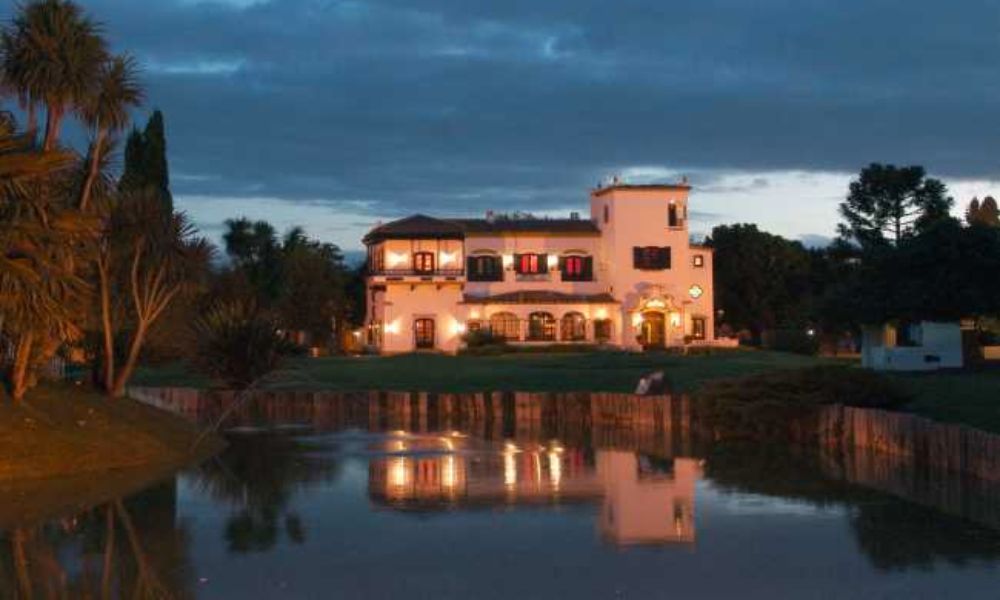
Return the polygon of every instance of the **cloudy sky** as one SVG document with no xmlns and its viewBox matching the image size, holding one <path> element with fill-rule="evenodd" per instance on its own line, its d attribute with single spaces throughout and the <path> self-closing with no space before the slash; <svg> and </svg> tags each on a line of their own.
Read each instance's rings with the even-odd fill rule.
<svg viewBox="0 0 1000 600">
<path fill-rule="evenodd" d="M 224 218 L 240 215 L 305 226 L 310 233 L 351 249 L 374 222 L 415 212 L 476 217 L 487 209 L 557 214 L 585 208 L 588 188 L 613 173 L 632 181 L 661 181 L 687 174 L 692 183 L 693 232 L 707 232 L 714 224 L 748 220 L 782 235 L 814 241 L 833 235 L 839 202 L 853 173 L 870 161 L 922 164 L 948 184 L 958 203 L 1000 189 L 1000 4 L 994 0 L 479 0 L 81 0 L 91 14 L 103 22 L 116 49 L 131 51 L 143 64 L 149 103 L 165 111 L 175 197 L 209 234 L 217 235 Z"/>
</svg>

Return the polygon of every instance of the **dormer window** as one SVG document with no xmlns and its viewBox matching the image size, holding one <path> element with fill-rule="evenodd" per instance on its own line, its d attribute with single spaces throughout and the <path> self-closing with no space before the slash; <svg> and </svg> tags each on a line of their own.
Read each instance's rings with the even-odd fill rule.
<svg viewBox="0 0 1000 600">
<path fill-rule="evenodd" d="M 417 252 L 413 254 L 413 271 L 420 273 L 430 273 L 434 271 L 435 265 L 435 260 L 434 253 L 430 252 Z"/>
<path fill-rule="evenodd" d="M 537 275 L 546 273 L 548 269 L 547 264 L 547 255 L 532 253 L 530 254 L 519 254 L 514 257 L 514 264 L 515 270 L 518 274 L 527 275 Z"/>
</svg>

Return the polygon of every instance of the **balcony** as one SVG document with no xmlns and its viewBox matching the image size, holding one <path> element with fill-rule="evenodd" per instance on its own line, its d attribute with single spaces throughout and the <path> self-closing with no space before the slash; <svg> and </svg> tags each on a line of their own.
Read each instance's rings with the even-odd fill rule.
<svg viewBox="0 0 1000 600">
<path fill-rule="evenodd" d="M 407 278 L 418 278 L 426 280 L 431 280 L 435 278 L 441 278 L 453 280 L 464 277 L 464 269 L 459 268 L 455 269 L 446 269 L 420 270 L 409 268 L 388 268 L 370 272 L 370 276 L 377 277 L 384 277 L 389 280 L 399 280 Z"/>
</svg>

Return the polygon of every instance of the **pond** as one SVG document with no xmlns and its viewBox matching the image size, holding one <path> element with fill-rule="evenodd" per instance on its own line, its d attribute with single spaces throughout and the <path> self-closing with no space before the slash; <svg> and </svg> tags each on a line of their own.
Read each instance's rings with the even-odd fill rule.
<svg viewBox="0 0 1000 600">
<path fill-rule="evenodd" d="M 431 397 L 428 410 L 411 410 L 420 401 L 405 398 L 402 413 L 389 401 L 341 403 L 333 413 L 303 408 L 302 398 L 271 397 L 226 421 L 229 447 L 215 458 L 132 493 L 78 513 L 37 520 L 0 519 L 0 597 L 50 597 L 337 598 L 432 597 L 436 598 L 871 597 L 995 597 L 1000 575 L 1000 510 L 993 485 L 957 476 L 940 477 L 890 457 L 757 445 L 713 443 L 698 439 L 687 425 L 683 406 L 654 406 L 626 398 L 610 398 L 601 411 L 588 399 L 589 418 L 572 418 L 574 408 L 567 406 L 558 422 L 519 408 L 511 398 L 483 414 L 448 412 Z"/>
</svg>

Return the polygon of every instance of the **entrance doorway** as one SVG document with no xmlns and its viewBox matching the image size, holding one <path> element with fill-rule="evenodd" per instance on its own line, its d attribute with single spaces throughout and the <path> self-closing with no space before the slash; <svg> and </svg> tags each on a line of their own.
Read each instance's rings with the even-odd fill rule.
<svg viewBox="0 0 1000 600">
<path fill-rule="evenodd" d="M 414 333 L 415 347 L 418 349 L 430 349 L 435 347 L 435 321 L 431 318 L 419 318 L 414 321 Z"/>
<path fill-rule="evenodd" d="M 666 332 L 665 328 L 666 322 L 664 314 L 660 312 L 647 312 L 642 314 L 643 319 L 641 327 L 641 344 L 646 348 L 665 348 Z"/>
</svg>

